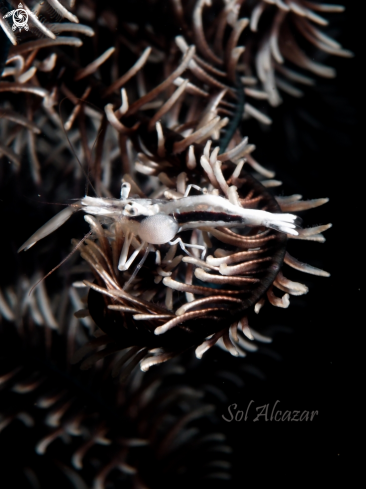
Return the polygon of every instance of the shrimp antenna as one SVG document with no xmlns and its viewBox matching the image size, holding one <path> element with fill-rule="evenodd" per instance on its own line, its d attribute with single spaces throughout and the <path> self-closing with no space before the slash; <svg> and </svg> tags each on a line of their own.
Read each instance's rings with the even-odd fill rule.
<svg viewBox="0 0 366 489">
<path fill-rule="evenodd" d="M 37 199 L 26 196 L 24 198 L 32 202 L 49 205 L 64 206 L 64 207 L 69 206 L 70 206 L 70 204 L 64 203 L 53 202 L 43 201 L 37 200 Z"/>
<path fill-rule="evenodd" d="M 86 172 L 77 155 L 65 129 L 61 114 L 61 107 L 62 103 L 69 97 L 65 97 L 60 101 L 59 108 L 59 114 L 63 131 L 66 137 L 72 152 L 76 159 L 89 184 L 93 190 L 96 196 L 98 196 L 96 190 L 91 181 L 88 173 Z M 99 131 L 93 144 L 92 149 L 93 149 L 96 142 L 99 136 Z M 80 103 L 89 103 L 81 99 L 78 99 Z"/>
<path fill-rule="evenodd" d="M 84 237 L 64 259 L 55 267 L 39 280 L 32 286 L 30 290 L 28 295 L 30 296 L 33 292 L 36 287 L 48 277 L 62 265 L 74 254 L 83 243 L 93 232 L 93 230 L 90 230 Z"/>
</svg>

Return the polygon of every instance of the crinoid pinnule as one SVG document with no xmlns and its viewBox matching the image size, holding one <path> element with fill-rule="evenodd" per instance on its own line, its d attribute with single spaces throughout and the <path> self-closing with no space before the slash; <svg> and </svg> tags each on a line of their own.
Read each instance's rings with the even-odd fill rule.
<svg viewBox="0 0 366 489">
<path fill-rule="evenodd" d="M 219 82 L 228 84 L 225 74 L 233 85 L 242 83 L 246 95 L 258 98 L 267 98 L 270 104 L 276 106 L 281 102 L 280 90 L 298 98 L 302 93 L 296 84 L 310 85 L 314 83 L 307 73 L 323 77 L 330 78 L 335 76 L 335 70 L 313 59 L 320 53 L 344 57 L 351 57 L 352 53 L 344 48 L 323 30 L 330 22 L 322 15 L 343 12 L 344 6 L 316 3 L 303 0 L 258 0 L 251 2 L 244 2 L 240 0 L 229 2 L 199 0 L 191 3 L 173 2 L 175 15 L 180 22 L 181 30 L 187 41 L 194 42 L 198 50 L 196 61 L 201 72 L 196 68 L 195 76 L 202 79 L 202 71 L 207 70 L 206 79 L 210 75 Z M 265 94 L 249 87 L 257 82 L 253 76 L 259 78 L 259 85 Z M 259 116 L 252 107 L 246 107 L 246 115 Z"/>
<path fill-rule="evenodd" d="M 329 22 L 323 15 L 342 12 L 345 8 L 340 5 L 334 5 L 298 0 L 294 1 L 284 0 L 275 1 L 259 0 L 249 15 L 250 21 L 250 28 L 253 33 L 246 55 L 246 60 L 255 66 L 256 73 L 262 83 L 272 105 L 277 106 L 281 101 L 280 90 L 298 98 L 303 94 L 298 85 L 312 85 L 316 81 L 308 74 L 326 78 L 333 78 L 336 74 L 334 69 L 323 64 L 319 58 L 319 53 L 344 57 L 352 57 L 353 53 L 341 47 L 340 43 L 330 37 L 325 30 Z"/>
<path fill-rule="evenodd" d="M 119 131 L 122 148 L 124 137 L 138 128 L 125 122 L 127 116 L 138 113 L 151 114 L 150 129 L 159 121 L 170 128 L 198 137 L 208 130 L 207 123 L 215 124 L 213 133 L 219 141 L 220 152 L 242 140 L 240 129 L 242 119 L 254 117 L 264 124 L 270 124 L 265 100 L 276 106 L 281 99 L 279 89 L 295 95 L 302 95 L 293 82 L 308 85 L 314 83 L 305 72 L 310 71 L 321 76 L 333 76 L 335 71 L 310 59 L 302 49 L 302 36 L 311 47 L 329 54 L 347 56 L 351 54 L 317 28 L 328 22 L 316 12 L 341 11 L 338 7 L 299 1 L 266 2 L 260 0 L 253 2 L 215 0 L 208 5 L 205 1 L 185 2 L 176 1 L 169 3 L 143 1 L 119 14 L 119 7 L 97 6 L 95 2 L 76 2 L 76 16 L 55 0 L 35 5 L 34 12 L 29 33 L 19 44 L 3 18 L 2 27 L 14 45 L 8 54 L 0 88 L 3 98 L 0 127 L 2 136 L 0 151 L 11 161 L 16 173 L 24 163 L 25 148 L 31 165 L 34 184 L 39 185 L 48 162 L 64 164 L 65 143 L 57 108 L 62 98 L 67 97 L 71 101 L 64 105 L 68 113 L 65 127 L 70 132 L 70 141 L 86 152 L 87 162 L 92 158 L 86 147 L 86 133 L 82 119 L 83 113 L 96 115 L 92 108 L 81 103 L 88 100 L 104 109 L 109 123 Z M 170 16 L 169 29 L 157 13 L 159 9 Z M 117 110 L 116 97 L 123 88 L 123 105 Z M 248 150 L 247 162 L 255 164 L 252 156 Z M 75 120 L 81 128 L 81 141 L 77 130 Z M 77 173 L 69 157 L 70 169 Z M 96 35 L 97 42 L 87 39 Z"/>
<path fill-rule="evenodd" d="M 216 407 L 206 401 L 204 389 L 188 387 L 184 382 L 184 367 L 171 364 L 148 374 L 137 371 L 123 386 L 113 381 L 110 373 L 118 368 L 119 356 L 114 361 L 102 360 L 92 369 L 86 372 L 70 365 L 70 358 L 77 347 L 90 337 L 91 319 L 86 317 L 80 322 L 72 313 L 83 298 L 73 289 L 51 294 L 42 283 L 35 296 L 27 296 L 29 282 L 24 276 L 18 283 L 18 287 L 8 286 L 0 292 L 0 310 L 2 318 L 0 329 L 2 345 L 0 368 L 0 440 L 7 445 L 7 453 L 3 455 L 3 464 L 21 487 L 68 487 L 101 489 L 123 485 L 130 488 L 179 487 L 195 486 L 197 479 L 227 480 L 230 476 L 230 450 L 225 443 L 225 436 L 217 431 Z"/>
<path fill-rule="evenodd" d="M 24 5 L 29 21 L 29 31 L 15 35 L 9 27 L 8 21 L 1 16 L 1 26 L 12 47 L 1 54 L 5 56 L 5 67 L 1 74 L 0 89 L 0 130 L 1 134 L 0 155 L 6 157 L 12 164 L 12 172 L 18 175 L 24 166 L 30 164 L 33 183 L 40 188 L 42 181 L 42 171 L 46 165 L 47 157 L 56 150 L 54 163 L 57 167 L 60 153 L 64 150 L 62 126 L 58 113 L 58 107 L 61 81 L 59 77 L 64 69 L 60 47 L 71 50 L 80 48 L 83 43 L 82 38 L 95 35 L 93 29 L 86 25 L 80 24 L 78 18 L 68 10 L 57 0 L 51 0 L 47 2 L 38 2 L 30 8 Z"/>
</svg>

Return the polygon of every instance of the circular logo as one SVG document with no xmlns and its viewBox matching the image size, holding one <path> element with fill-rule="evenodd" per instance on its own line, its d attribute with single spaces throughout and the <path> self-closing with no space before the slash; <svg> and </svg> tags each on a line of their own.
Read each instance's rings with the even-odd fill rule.
<svg viewBox="0 0 366 489">
<path fill-rule="evenodd" d="M 28 24 L 27 26 L 28 18 L 28 14 L 26 10 L 22 9 L 18 9 L 14 11 L 13 16 L 13 24 L 12 29 L 15 30 L 15 28 L 19 28 L 20 31 L 23 28 L 28 31 Z"/>
</svg>

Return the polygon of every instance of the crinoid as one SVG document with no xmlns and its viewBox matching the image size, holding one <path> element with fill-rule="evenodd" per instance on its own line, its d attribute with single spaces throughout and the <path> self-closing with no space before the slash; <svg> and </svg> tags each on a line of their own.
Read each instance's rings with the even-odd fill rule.
<svg viewBox="0 0 366 489">
<path fill-rule="evenodd" d="M 152 488 L 157 487 L 196 487 L 205 480 L 217 481 L 230 479 L 229 447 L 225 446 L 225 436 L 217 432 L 217 418 L 215 407 L 207 402 L 204 390 L 187 386 L 184 382 L 184 368 L 173 363 L 146 375 L 137 371 L 124 386 L 112 381 L 110 373 L 119 368 L 114 362 L 103 360 L 87 373 L 70 366 L 70 358 L 77 347 L 90 337 L 92 321 L 88 319 L 79 320 L 75 318 L 73 312 L 82 299 L 75 289 L 60 289 L 51 294 L 42 283 L 36 295 L 28 296 L 29 280 L 23 277 L 16 285 L 4 288 L 0 293 L 1 326 L 0 399 L 0 441 L 7 451 L 3 454 L 2 478 L 6 469 L 13 482 L 21 487 L 69 487 L 102 489 L 108 487 Z"/>
<path fill-rule="evenodd" d="M 323 53 L 343 57 L 352 57 L 353 53 L 343 48 L 340 44 L 320 29 L 327 27 L 329 22 L 323 15 L 342 12 L 345 8 L 340 5 L 333 5 L 301 0 L 261 0 L 256 2 L 254 7 L 248 14 L 252 36 L 245 55 L 248 63 L 254 65 L 256 74 L 261 81 L 267 94 L 270 104 L 275 106 L 282 102 L 279 91 L 285 92 L 295 97 L 301 97 L 303 93 L 296 84 L 312 86 L 315 82 L 308 74 L 332 79 L 336 74 L 335 70 L 321 62 L 319 54 Z"/>
<path fill-rule="evenodd" d="M 7 98 L 1 108 L 2 128 L 1 153 L 13 163 L 15 171 L 19 171 L 26 146 L 34 183 L 39 186 L 44 168 L 43 160 L 52 157 L 59 160 L 65 144 L 60 129 L 62 124 L 55 109 L 62 97 L 67 96 L 74 105 L 65 126 L 69 130 L 73 128 L 76 120 L 83 126 L 79 117 L 82 101 L 89 100 L 104 108 L 108 120 L 121 134 L 121 145 L 132 127 L 124 126 L 120 119 L 141 112 L 150 115 L 155 108 L 149 124 L 151 130 L 160 119 L 169 127 L 199 139 L 208 131 L 219 139 L 221 153 L 230 145 L 235 146 L 242 140 L 241 120 L 252 116 L 265 124 L 271 123 L 264 100 L 275 106 L 280 100 L 279 89 L 298 96 L 302 94 L 292 83 L 313 84 L 306 71 L 322 76 L 334 77 L 335 71 L 310 59 L 302 49 L 303 40 L 318 51 L 341 56 L 352 55 L 316 27 L 328 24 L 317 12 L 338 12 L 343 8 L 297 0 L 244 2 L 240 0 L 211 2 L 200 0 L 183 3 L 179 0 L 151 2 L 143 0 L 128 8 L 118 4 L 112 6 L 80 1 L 74 6 L 77 15 L 70 12 L 56 0 L 35 3 L 29 32 L 18 41 L 5 19 L 1 18 L 1 27 L 14 45 L 9 52 L 0 84 L 0 92 Z M 123 107 L 116 111 L 118 91 L 121 87 L 125 89 Z M 246 149 L 246 159 L 253 167 L 257 165 L 251 154 L 254 146 Z M 187 53 L 184 62 L 177 65 L 180 53 Z M 75 143 L 78 135 L 73 130 L 69 138 Z M 89 43 L 87 38 L 96 35 L 96 41 Z M 85 148 L 85 130 L 81 141 Z M 129 99 L 135 102 L 127 109 Z M 85 107 L 85 111 L 90 114 L 93 109 Z M 169 25 L 163 20 L 169 16 Z M 149 86 L 155 90 L 147 93 Z"/>
<path fill-rule="evenodd" d="M 328 277 L 326 272 L 299 262 L 286 252 L 287 238 L 285 233 L 261 226 L 241 228 L 233 216 L 214 206 L 220 194 L 226 196 L 228 202 L 243 209 L 263 210 L 278 214 L 282 209 L 294 211 L 308 209 L 323 204 L 327 200 L 302 201 L 300 196 L 284 197 L 276 199 L 257 181 L 241 169 L 243 162 L 236 164 L 227 160 L 222 166 L 208 143 L 204 149 L 195 145 L 195 152 L 202 150 L 201 165 L 195 164 L 193 171 L 186 167 L 184 156 L 182 171 L 174 178 L 171 172 L 159 174 L 153 200 L 141 198 L 135 201 L 171 206 L 175 209 L 170 215 L 182 230 L 183 251 L 178 243 L 148 244 L 138 235 L 123 234 L 124 222 L 99 216 L 86 217 L 98 242 L 88 239 L 81 247 L 81 255 L 92 267 L 97 283 L 84 282 L 91 290 L 89 296 L 89 311 L 96 322 L 108 335 L 105 340 L 110 346 L 89 359 L 87 363 L 113 352 L 116 347 L 134 346 L 137 361 L 144 371 L 154 364 L 166 361 L 190 346 L 196 346 L 196 356 L 201 357 L 204 352 L 222 338 L 226 348 L 235 356 L 243 353 L 239 343 L 245 343 L 244 336 L 253 341 L 257 335 L 248 328 L 247 313 L 253 307 L 257 313 L 267 299 L 274 306 L 289 307 L 289 294 L 302 295 L 308 292 L 307 286 L 287 280 L 282 273 L 283 262 L 302 271 Z M 323 242 L 322 233 L 331 226 L 326 225 L 313 228 L 299 229 L 291 237 Z M 213 202 L 208 206 L 197 196 L 199 204 L 195 204 L 195 196 L 185 197 L 187 183 L 198 187 L 197 194 L 204 192 Z M 100 346 L 96 339 L 82 351 L 82 356 Z M 132 328 L 136 337 L 133 345 L 125 341 Z M 274 294 L 273 286 L 285 292 L 281 299 Z M 142 257 L 136 266 L 132 262 L 141 251 Z M 159 230 L 151 230 L 150 241 L 159 234 Z M 127 256 L 130 264 L 124 272 Z M 155 172 L 150 154 L 150 168 Z M 136 187 L 137 195 L 142 195 L 142 190 Z M 179 165 L 179 159 L 175 155 L 173 160 Z M 97 291 L 105 296 L 98 299 Z M 36 238 L 31 237 L 28 245 Z"/>
<path fill-rule="evenodd" d="M 78 18 L 70 12 L 57 0 L 50 0 L 50 2 L 33 2 L 31 11 L 26 4 L 24 7 L 29 14 L 29 31 L 15 34 L 9 26 L 9 21 L 0 16 L 3 35 L 8 35 L 10 48 L 2 51 L 5 67 L 1 74 L 0 89 L 1 104 L 0 111 L 1 136 L 0 155 L 6 157 L 12 164 L 12 173 L 20 174 L 23 164 L 30 165 L 33 184 L 40 187 L 42 180 L 42 169 L 45 165 L 45 155 L 50 153 L 50 148 L 59 147 L 61 142 L 59 132 L 61 125 L 55 106 L 58 102 L 58 85 L 56 81 L 63 69 L 58 57 L 57 49 L 61 46 L 81 47 L 83 41 L 75 35 L 93 36 L 93 30 L 88 26 L 80 24 Z M 73 36 L 63 34 L 72 32 Z M 64 18 L 71 22 L 63 22 Z M 18 2 L 12 2 L 13 6 Z M 57 155 L 55 162 L 57 167 Z"/>
<path fill-rule="evenodd" d="M 128 174 L 122 188 L 121 200 L 85 197 L 80 203 L 63 211 L 27 240 L 22 249 L 29 247 L 56 228 L 76 210 L 83 209 L 90 215 L 85 218 L 92 228 L 92 236 L 81 247 L 82 257 L 89 262 L 97 280 L 95 284 L 89 281 L 79 284 L 91 287 L 89 298 L 89 311 L 80 311 L 80 316 L 90 313 L 98 325 L 107 335 L 92 341 L 79 352 L 75 361 L 106 344 L 106 349 L 94 353 L 83 362 L 82 367 L 87 368 L 97 360 L 120 350 L 132 347 L 118 362 L 122 369 L 122 378 L 139 363 L 143 370 L 169 359 L 191 346 L 196 346 L 198 357 L 222 337 L 225 346 L 236 356 L 244 352 L 236 343 L 246 344 L 243 336 L 237 334 L 238 326 L 251 341 L 257 336 L 247 326 L 246 312 L 254 305 L 257 312 L 263 304 L 265 292 L 272 305 L 288 307 L 288 294 L 279 299 L 272 293 L 272 284 L 288 293 L 300 295 L 308 291 L 304 285 L 288 281 L 280 272 L 286 250 L 286 230 L 293 237 L 323 241 L 321 233 L 330 225 L 295 231 L 281 219 L 281 208 L 292 211 L 307 209 L 325 203 L 324 199 L 302 202 L 299 196 L 278 199 L 280 204 L 270 195 L 264 186 L 242 170 L 244 159 L 232 163 L 225 154 L 217 156 L 217 149 L 211 150 L 211 140 L 204 146 L 192 143 L 187 151 L 169 153 L 168 149 L 184 143 L 184 139 L 175 132 L 161 128 L 159 133 L 150 132 L 141 120 L 136 144 L 140 146 L 139 158 L 145 165 L 137 164 L 136 168 L 145 178 L 145 189 L 153 185 L 153 194 L 146 196 Z M 261 212 L 280 221 L 258 223 L 249 221 L 250 226 L 240 230 L 245 220 L 241 220 L 240 212 Z M 289 264 L 308 272 L 323 275 L 328 274 L 294 260 L 287 254 L 285 259 Z M 166 239 L 165 233 L 171 231 L 144 225 L 156 217 L 162 220 L 162 226 L 173 226 L 173 235 Z M 181 228 L 183 238 L 183 254 L 177 244 L 168 243 Z M 160 145 L 164 156 L 153 158 L 153 153 Z M 143 255 L 140 262 L 134 263 L 140 251 Z M 187 190 L 196 191 L 196 195 L 187 196 Z"/>
<path fill-rule="evenodd" d="M 286 252 L 287 237 L 323 242 L 322 234 L 330 225 L 301 229 L 296 228 L 296 216 L 281 212 L 297 212 L 324 204 L 327 198 L 302 202 L 299 195 L 274 198 L 267 189 L 279 185 L 272 172 L 259 165 L 251 155 L 255 148 L 240 132 L 243 111 L 236 108 L 251 92 L 237 85 L 242 50 L 237 46 L 243 30 L 249 23 L 244 19 L 238 20 L 240 2 L 227 4 L 221 14 L 223 50 L 221 64 L 226 67 L 222 84 L 210 75 L 212 50 L 207 50 L 207 43 L 215 44 L 213 34 L 203 34 L 202 2 L 196 2 L 194 10 L 192 32 L 183 26 L 187 35 L 160 37 L 144 18 L 138 26 L 123 24 L 123 35 L 117 38 L 118 50 L 112 47 L 83 67 L 65 53 L 60 54 L 62 90 L 74 105 L 66 123 L 68 131 L 79 121 L 72 138 L 77 151 L 89 164 L 98 197 L 86 197 L 66 208 L 27 240 L 19 250 L 27 249 L 62 225 L 75 211 L 85 210 L 91 230 L 87 240 L 77 245 L 94 272 L 96 283 L 84 282 L 90 289 L 89 312 L 107 336 L 96 340 L 83 350 L 83 354 L 104 344 L 109 346 L 93 355 L 83 365 L 124 348 L 133 347 L 120 362 L 121 366 L 129 359 L 129 370 L 140 362 L 143 369 L 171 358 L 188 347 L 195 346 L 198 357 L 221 338 L 233 355 L 242 353 L 239 346 L 242 333 L 252 340 L 254 335 L 247 326 L 247 311 L 254 307 L 257 313 L 267 297 L 272 305 L 288 307 L 290 294 L 299 295 L 307 293 L 307 286 L 287 280 L 281 271 L 283 262 L 302 271 L 328 276 L 327 273 L 299 262 Z M 106 43 L 112 36 L 111 28 L 117 21 L 115 13 L 102 9 L 100 36 L 105 33 Z M 121 74 L 118 60 L 132 50 L 136 62 Z M 123 180 L 121 199 L 114 199 L 119 181 Z M 256 172 L 256 179 L 242 169 L 245 163 Z M 97 129 L 99 135 L 94 151 L 90 146 Z M 273 286 L 285 292 L 281 299 L 274 294 Z M 35 47 L 26 43 L 18 48 L 32 51 Z M 257 113 L 244 104 L 244 114 Z M 211 15 L 223 5 L 215 1 Z M 53 112 L 54 123 L 62 123 L 57 114 Z M 93 102 L 93 108 L 84 103 L 86 99 Z M 59 96 L 55 88 L 53 101 Z M 180 23 L 186 23 L 179 13 Z M 117 157 L 120 164 L 112 164 Z"/>
<path fill-rule="evenodd" d="M 330 35 L 318 13 L 328 7 L 306 1 L 136 0 L 129 2 L 77 0 L 66 7 L 79 19 L 54 19 L 48 10 L 41 25 L 55 36 L 40 37 L 34 30 L 0 55 L 7 60 L 0 84 L 0 177 L 4 238 L 0 240 L 2 261 L 11 266 L 2 268 L 1 313 L 2 444 L 15 486 L 25 486 L 23 467 L 32 487 L 104 487 L 203 487 L 206 482 L 195 476 L 227 479 L 229 470 L 226 439 L 216 431 L 224 431 L 238 447 L 237 479 L 242 486 L 244 460 L 249 461 L 254 478 L 263 472 L 263 458 L 281 455 L 280 471 L 286 455 L 278 449 L 278 439 L 286 440 L 284 430 L 267 445 L 266 433 L 259 437 L 256 422 L 248 436 L 248 423 L 228 425 L 220 415 L 221 429 L 217 428 L 215 412 L 227 416 L 230 403 L 257 398 L 289 399 L 296 410 L 294 398 L 312 397 L 324 420 L 339 402 L 329 396 L 329 373 L 335 322 L 329 318 L 332 310 L 339 320 L 338 300 L 348 304 L 342 325 L 349 322 L 349 304 L 355 304 L 354 280 L 343 297 L 345 280 L 333 281 L 322 291 L 319 278 L 302 282 L 301 271 L 327 277 L 311 241 L 323 243 L 329 206 L 319 209 L 301 226 L 296 214 L 325 203 L 329 188 L 319 182 L 329 182 L 339 205 L 331 219 L 341 216 L 337 243 L 344 243 L 344 228 L 359 229 L 360 217 L 350 210 L 344 219 L 344 171 L 337 186 L 333 182 L 336 149 L 327 145 L 322 153 L 305 158 L 296 169 L 292 158 L 285 162 L 285 148 L 294 147 L 294 138 L 277 137 L 276 117 L 286 112 L 291 95 L 299 96 L 303 84 L 307 109 L 311 112 L 312 75 L 333 76 L 335 72 L 322 64 L 327 54 L 349 56 Z M 284 322 L 296 331 L 284 349 L 298 361 L 271 370 L 270 386 L 243 389 L 245 352 L 255 351 L 259 363 L 270 335 L 266 327 Z M 78 251 L 54 274 L 42 282 L 42 276 L 67 258 L 71 236 Z M 290 422 L 287 447 L 305 446 Z M 21 243 L 44 224 L 21 248 L 41 242 L 25 253 L 15 254 Z M 324 438 L 315 425 L 313 431 L 306 428 L 312 448 L 314 440 Z M 277 384 L 289 371 L 291 380 L 281 392 Z M 60 215 L 43 201 L 65 205 Z M 220 389 L 233 380 L 229 396 L 220 395 Z M 216 368 L 231 371 L 214 382 Z M 17 268 L 33 280 L 17 281 Z M 198 359 L 189 372 L 189 359 L 194 350 Z M 322 443 L 308 453 L 324 455 Z M 293 176 L 300 175 L 302 187 L 292 183 Z M 345 152 L 342 163 L 353 160 Z M 304 297 L 309 288 L 318 292 Z M 187 376 L 181 379 L 182 364 Z"/>
</svg>

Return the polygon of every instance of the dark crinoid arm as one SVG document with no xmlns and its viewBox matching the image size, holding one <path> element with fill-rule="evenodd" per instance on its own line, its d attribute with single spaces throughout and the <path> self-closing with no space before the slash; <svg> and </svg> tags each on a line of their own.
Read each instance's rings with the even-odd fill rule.
<svg viewBox="0 0 366 489">
<path fill-rule="evenodd" d="M 28 279 L 23 275 L 16 284 L 0 289 L 1 336 L 0 381 L 0 443 L 8 448 L 2 455 L 2 477 L 9 477 L 22 488 L 40 487 L 45 489 L 51 486 L 62 489 L 93 487 L 102 489 L 109 487 L 186 487 L 195 483 L 197 476 L 215 479 L 230 478 L 230 459 L 224 434 L 217 433 L 216 408 L 208 402 L 204 388 L 185 385 L 184 367 L 173 362 L 145 375 L 136 370 L 122 385 L 114 381 L 115 372 L 119 373 L 121 356 L 105 358 L 96 369 L 86 371 L 70 365 L 70 357 L 83 341 L 92 337 L 93 324 L 90 318 L 84 317 L 81 322 L 74 317 L 75 304 L 83 298 L 76 290 L 59 301 L 62 286 L 50 292 L 43 283 L 32 301 L 26 302 Z M 23 306 L 23 315 L 19 319 L 18 310 Z M 58 285 L 64 285 L 60 276 Z M 31 283 L 38 279 L 32 276 Z"/>
</svg>

